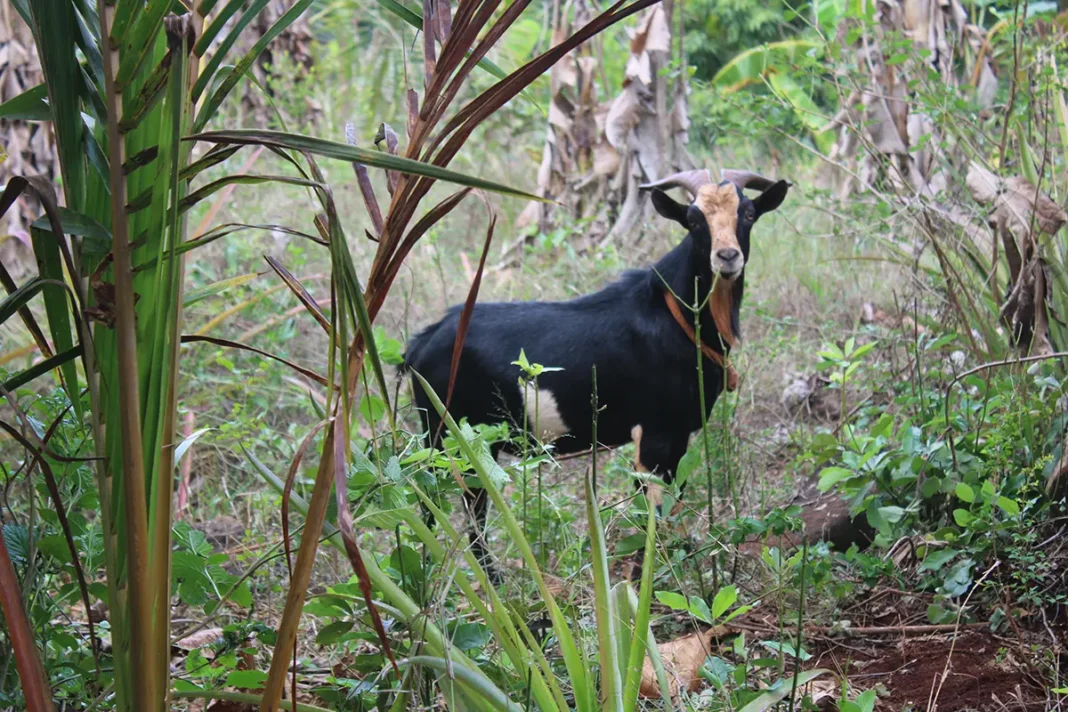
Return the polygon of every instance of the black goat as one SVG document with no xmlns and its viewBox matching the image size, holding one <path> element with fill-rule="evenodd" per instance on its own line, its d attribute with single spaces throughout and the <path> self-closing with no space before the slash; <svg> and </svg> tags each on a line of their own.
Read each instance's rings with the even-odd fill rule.
<svg viewBox="0 0 1068 712">
<path fill-rule="evenodd" d="M 631 271 L 594 294 L 563 302 L 476 303 L 460 358 L 449 412 L 458 420 L 465 417 L 473 424 L 507 421 L 519 427 L 537 422 L 541 438 L 554 440 L 557 453 L 577 452 L 592 447 L 592 397 L 594 366 L 599 412 L 597 434 L 600 445 L 617 446 L 633 441 L 638 445 L 638 467 L 670 483 L 692 433 L 702 424 L 693 311 L 678 306 L 709 303 L 701 315 L 705 407 L 710 411 L 724 387 L 733 387 L 736 376 L 723 359 L 739 332 L 739 309 L 744 289 L 744 269 L 750 254 L 750 228 L 760 216 L 780 206 L 790 184 L 741 171 L 723 171 L 724 182 L 716 184 L 706 169 L 677 174 L 641 188 L 651 190 L 655 211 L 688 229 L 685 239 L 651 268 Z M 455 306 L 440 320 L 411 339 L 403 367 L 420 373 L 443 399 L 446 393 L 462 306 Z M 562 369 L 541 374 L 535 388 L 520 389 L 521 370 L 513 364 L 522 348 L 531 362 Z M 418 383 L 413 381 L 416 402 L 429 436 L 436 443 L 441 433 L 439 417 Z M 477 522 L 470 539 L 477 555 L 484 557 L 481 533 L 486 517 L 486 495 L 477 489 L 470 502 Z M 678 203 L 662 191 L 673 187 L 684 187 L 694 199 L 689 205 Z M 763 191 L 751 201 L 742 191 L 748 187 Z"/>
</svg>

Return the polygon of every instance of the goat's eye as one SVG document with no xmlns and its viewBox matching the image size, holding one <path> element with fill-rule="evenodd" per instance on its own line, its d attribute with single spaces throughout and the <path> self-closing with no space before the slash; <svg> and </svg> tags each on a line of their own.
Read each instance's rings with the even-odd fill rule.
<svg viewBox="0 0 1068 712">
<path fill-rule="evenodd" d="M 746 213 L 745 219 L 749 222 L 754 222 L 755 220 L 755 213 L 754 211 L 750 211 Z"/>
</svg>

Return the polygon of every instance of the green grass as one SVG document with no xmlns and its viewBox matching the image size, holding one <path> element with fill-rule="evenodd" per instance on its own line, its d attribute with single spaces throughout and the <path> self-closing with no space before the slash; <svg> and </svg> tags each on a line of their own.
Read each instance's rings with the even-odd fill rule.
<svg viewBox="0 0 1068 712">
<path fill-rule="evenodd" d="M 740 392 L 721 399 L 709 421 L 710 460 L 698 455 L 680 513 L 650 526 L 644 499 L 634 495 L 631 446 L 598 458 L 596 503 L 590 499 L 589 460 L 504 462 L 508 483 L 474 451 L 495 434 L 454 428 L 446 453 L 422 453 L 407 381 L 386 367 L 389 400 L 398 407 L 396 440 L 374 399 L 365 395 L 349 430 L 354 454 L 344 473 L 357 536 L 401 672 L 397 677 L 382 650 L 337 530 L 337 503 L 325 506 L 324 545 L 314 560 L 298 642 L 299 681 L 308 703 L 330 709 L 427 708 L 461 699 L 472 708 L 595 708 L 603 690 L 612 709 L 766 709 L 777 700 L 792 706 L 798 619 L 819 626 L 872 621 L 882 590 L 908 590 L 902 613 L 910 622 L 991 623 L 1007 636 L 1005 601 L 1039 612 L 1065 604 L 1057 588 L 1060 553 L 1042 545 L 1058 510 L 1041 495 L 1044 477 L 1060 457 L 1063 382 L 1055 368 L 1003 368 L 953 386 L 951 318 L 917 345 L 908 330 L 859 324 L 864 303 L 892 312 L 918 298 L 921 312 L 942 305 L 941 288 L 886 260 L 889 225 L 862 200 L 838 202 L 819 190 L 821 168 L 808 154 L 766 151 L 771 138 L 756 131 L 733 142 L 691 147 L 700 165 L 759 169 L 795 183 L 785 205 L 755 227 L 742 314 L 743 344 L 734 357 L 744 380 Z M 212 689 L 258 690 L 275 653 L 275 637 L 291 586 L 280 521 L 285 475 L 327 408 L 326 392 L 272 359 L 203 342 L 181 346 L 176 423 L 181 441 L 187 413 L 200 435 L 186 454 L 192 475 L 190 505 L 174 530 L 174 637 L 198 627 L 219 628 L 217 639 L 177 660 L 173 682 L 185 701 Z M 263 260 L 269 254 L 300 280 L 326 310 L 337 256 L 301 236 L 249 229 L 200 248 L 187 260 L 185 295 L 241 275 L 257 275 L 192 303 L 184 311 L 184 331 L 241 341 L 325 375 L 338 365 L 330 338 Z M 4 529 L 56 696 L 81 709 L 102 698 L 82 627 L 68 636 L 50 632 L 46 622 L 78 613 L 54 509 L 43 484 L 19 475 L 24 452 L 5 438 L 0 443 L 5 505 Z M 650 265 L 684 236 L 655 217 L 621 241 L 577 255 L 570 228 L 532 238 L 515 262 L 498 269 L 524 201 L 490 194 L 498 225 L 480 300 L 563 299 L 597 290 L 627 268 Z M 376 34 L 362 50 L 320 45 L 313 77 L 294 83 L 292 67 L 281 67 L 272 89 L 285 119 L 270 128 L 300 125 L 307 98 L 322 108 L 315 126 L 300 127 L 320 139 L 343 142 L 345 121 L 355 120 L 359 146 L 367 147 L 380 120 L 404 127 L 402 52 Z M 412 333 L 465 298 L 489 220 L 484 204 L 471 197 L 414 247 L 376 320 L 379 350 L 388 365 Z M 723 621 L 729 591 L 735 607 L 755 606 L 752 617 L 702 663 L 702 696 L 659 702 L 633 698 L 644 642 L 631 638 L 651 598 L 650 631 L 659 644 Z M 544 117 L 522 99 L 495 113 L 449 167 L 463 173 L 529 190 L 544 136 Z M 877 532 L 872 552 L 835 552 L 816 542 L 802 555 L 782 538 L 798 529 L 801 509 L 785 507 L 822 473 Z M 790 373 L 811 374 L 830 360 L 829 347 L 852 338 L 876 345 L 849 380 L 847 424 L 787 412 L 779 400 Z M 241 185 L 215 205 L 208 199 L 186 215 L 188 235 L 210 214 L 210 223 L 289 224 L 324 207 L 297 184 Z M 93 599 L 102 597 L 104 552 L 93 471 L 87 462 L 53 462 L 92 581 Z M 373 269 L 377 244 L 362 237 L 371 227 L 350 165 L 323 162 L 355 273 L 362 279 Z M 504 571 L 504 584 L 492 588 L 468 550 L 456 474 L 494 484 L 489 547 Z M 312 502 L 322 438 L 308 441 L 288 505 L 294 552 Z M 47 426 L 68 405 L 58 380 L 42 378 L 12 396 L 35 424 Z M 68 413 L 53 445 L 64 456 L 85 456 L 90 433 Z M 18 684 L 6 647 L 0 650 L 0 705 L 17 704 Z M 236 519 L 242 532 L 220 553 L 203 535 L 225 515 Z M 11 354 L 32 340 L 14 319 L 0 324 L 0 354 Z M 641 549 L 648 564 L 634 608 L 622 577 Z M 291 164 L 265 151 L 248 172 L 292 176 Z M 338 6 L 323 17 L 323 35 L 348 31 L 349 6 Z M 891 546 L 927 535 L 901 565 L 886 563 Z M 237 102 L 227 102 L 215 122 L 229 128 L 247 120 Z M 1056 661 L 1037 656 L 1030 663 L 1055 686 Z M 197 185 L 237 172 L 233 160 L 200 176 Z M 707 521 L 706 467 L 714 483 L 714 522 Z M 846 697 L 856 706 L 867 679 L 858 675 Z M 424 505 L 442 524 L 431 532 L 419 516 Z M 950 420 L 943 417 L 947 387 L 956 388 Z M 5 376 L 29 364 L 22 355 L 4 365 Z M 386 196 L 385 180 L 371 174 L 377 194 Z M 487 87 L 490 75 L 475 74 L 474 87 Z M 450 193 L 437 186 L 424 206 Z M 808 659 L 799 681 L 817 675 Z M 383 395 L 368 368 L 371 395 Z M 1022 624 L 1040 636 L 1035 615 Z M 819 652 L 806 633 L 800 647 Z M 544 642 L 545 619 L 557 632 Z M 523 500 L 523 472 L 532 480 Z M 983 574 L 995 559 L 1004 568 Z"/>
</svg>

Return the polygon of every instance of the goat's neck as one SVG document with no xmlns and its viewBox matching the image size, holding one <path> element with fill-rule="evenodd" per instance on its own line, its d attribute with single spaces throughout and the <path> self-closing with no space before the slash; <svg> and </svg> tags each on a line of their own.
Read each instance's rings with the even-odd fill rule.
<svg viewBox="0 0 1068 712">
<path fill-rule="evenodd" d="M 708 307 L 721 339 L 727 347 L 733 347 L 736 340 L 734 325 L 734 284 L 723 280 L 717 280 L 714 285 Z"/>
<path fill-rule="evenodd" d="M 718 341 L 727 347 L 734 346 L 738 336 L 738 309 L 740 305 L 744 277 L 740 276 L 731 282 L 715 279 L 707 256 L 701 255 L 692 238 L 689 237 L 655 264 L 656 280 L 660 289 L 668 288 L 683 302 L 692 309 L 694 305 L 708 303 L 707 314 L 711 322 L 707 327 L 714 325 L 719 337 L 709 334 L 710 328 L 704 330 L 703 340 L 712 345 Z"/>
</svg>

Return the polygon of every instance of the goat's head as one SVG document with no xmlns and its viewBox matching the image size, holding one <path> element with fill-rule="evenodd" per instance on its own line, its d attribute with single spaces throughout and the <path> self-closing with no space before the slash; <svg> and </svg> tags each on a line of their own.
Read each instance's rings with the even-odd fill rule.
<svg viewBox="0 0 1068 712">
<path fill-rule="evenodd" d="M 782 180 L 777 182 L 746 171 L 723 170 L 723 182 L 716 184 L 707 168 L 674 174 L 658 181 L 640 186 L 644 190 L 652 190 L 652 203 L 659 215 L 678 222 L 689 231 L 701 251 L 707 254 L 712 271 L 728 281 L 740 275 L 748 259 L 750 250 L 750 229 L 760 216 L 777 208 L 784 199 L 790 184 Z M 679 186 L 689 192 L 692 201 L 689 205 L 678 203 L 663 191 Z M 763 191 L 751 200 L 743 194 L 746 188 Z"/>
</svg>

